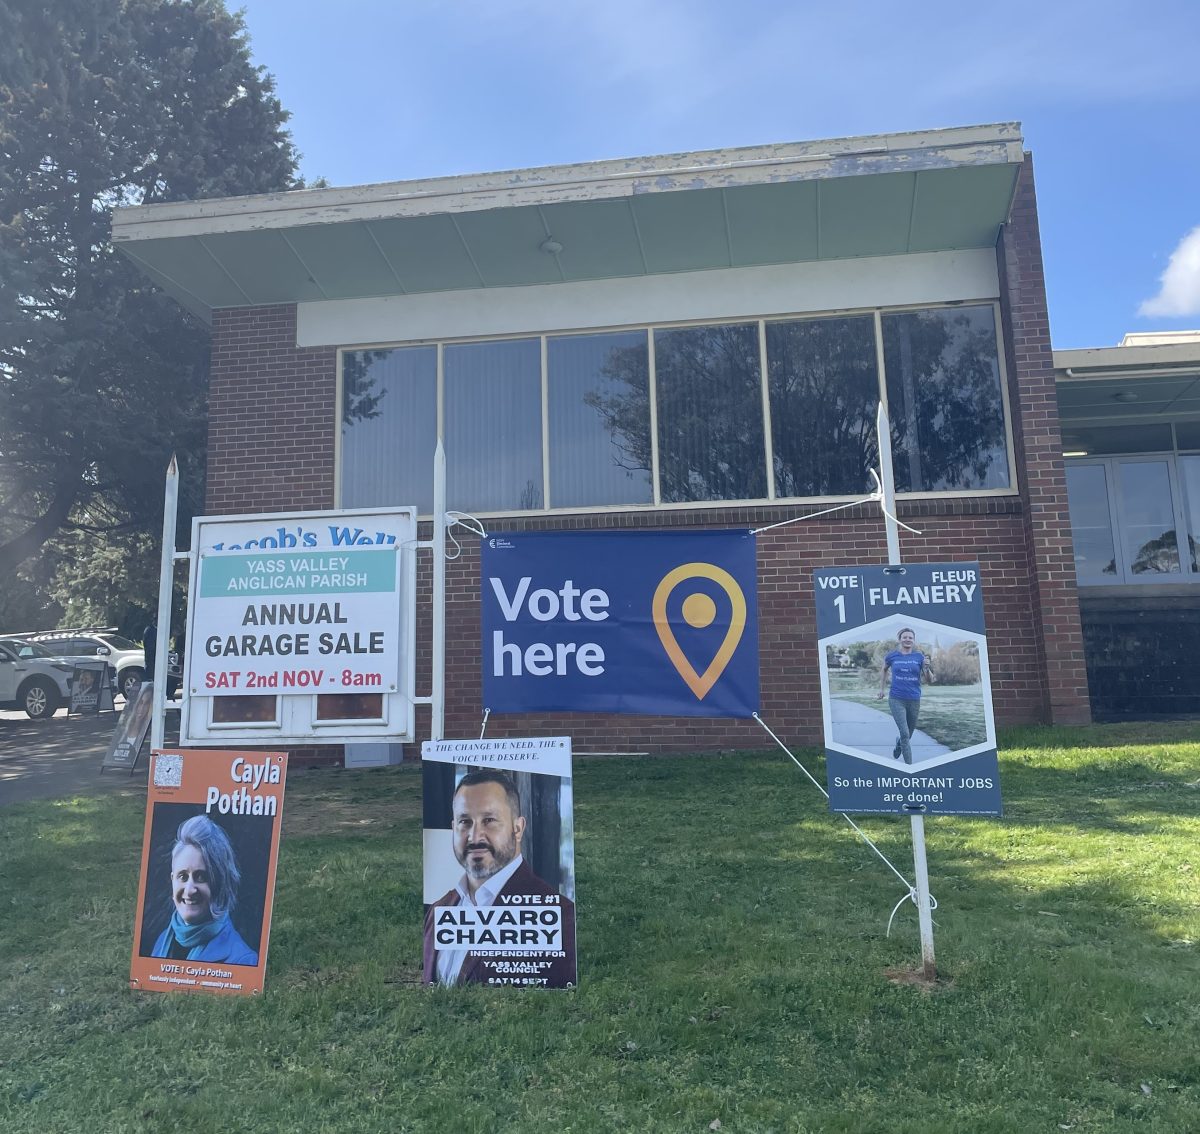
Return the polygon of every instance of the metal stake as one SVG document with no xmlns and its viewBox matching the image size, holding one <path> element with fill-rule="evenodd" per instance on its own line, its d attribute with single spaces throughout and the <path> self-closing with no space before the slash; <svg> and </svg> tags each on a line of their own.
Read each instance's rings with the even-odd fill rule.
<svg viewBox="0 0 1200 1134">
<path fill-rule="evenodd" d="M 157 671 L 153 679 L 151 733 L 151 751 L 162 749 L 165 737 L 165 712 L 168 663 L 168 647 L 171 623 L 171 602 L 173 585 L 178 496 L 178 469 L 176 457 L 173 453 L 166 473 L 158 603 L 155 665 Z"/>
<path fill-rule="evenodd" d="M 445 544 L 446 536 L 446 457 L 440 438 L 436 446 L 434 460 L 434 506 L 432 547 L 433 557 L 432 667 L 431 726 L 430 740 L 444 740 L 445 720 L 445 636 L 446 568 Z"/>
<path fill-rule="evenodd" d="M 923 975 L 927 981 L 933 982 L 937 977 L 923 815 L 914 813 L 910 818 L 912 836 Z M 884 514 L 889 565 L 900 566 L 901 560 L 896 510 L 889 420 L 882 402 L 877 411 L 877 432 Z"/>
</svg>

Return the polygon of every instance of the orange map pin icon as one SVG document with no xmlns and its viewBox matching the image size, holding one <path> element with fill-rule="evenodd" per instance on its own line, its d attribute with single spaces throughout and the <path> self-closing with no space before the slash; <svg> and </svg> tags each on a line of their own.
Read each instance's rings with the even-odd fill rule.
<svg viewBox="0 0 1200 1134">
<path fill-rule="evenodd" d="M 745 628 L 747 611 L 745 597 L 738 583 L 728 572 L 713 564 L 694 562 L 676 567 L 660 581 L 653 596 L 652 613 L 654 624 L 667 656 L 697 699 L 702 700 L 720 677 L 737 648 Z M 730 624 L 723 640 L 712 661 L 702 674 L 698 673 L 683 653 L 668 620 L 667 611 L 668 598 L 678 585 L 689 579 L 707 579 L 719 585 L 729 597 L 731 604 Z M 685 598 L 682 607 L 683 618 L 691 627 L 702 628 L 711 624 L 717 615 L 716 603 L 705 592 L 696 592 Z"/>
</svg>

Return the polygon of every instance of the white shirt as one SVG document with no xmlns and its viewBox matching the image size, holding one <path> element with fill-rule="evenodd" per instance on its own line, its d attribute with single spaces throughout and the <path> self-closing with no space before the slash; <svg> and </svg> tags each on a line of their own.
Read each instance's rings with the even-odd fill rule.
<svg viewBox="0 0 1200 1134">
<path fill-rule="evenodd" d="M 519 867 L 524 859 L 518 854 L 510 863 L 479 886 L 473 898 L 470 893 L 466 872 L 461 876 L 455 887 L 461 903 L 481 907 L 491 906 L 506 883 Z M 457 949 L 453 950 L 437 950 L 437 971 L 439 983 L 449 986 L 457 982 L 463 964 L 470 950 Z"/>
</svg>

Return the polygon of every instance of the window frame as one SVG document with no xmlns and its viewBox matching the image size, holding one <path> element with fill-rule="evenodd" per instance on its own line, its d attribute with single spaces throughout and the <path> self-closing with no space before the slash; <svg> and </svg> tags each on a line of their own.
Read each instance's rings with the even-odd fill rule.
<svg viewBox="0 0 1200 1134">
<path fill-rule="evenodd" d="M 1191 571 L 1187 539 L 1196 537 L 1198 533 L 1192 532 L 1187 521 L 1188 512 L 1184 498 L 1184 484 L 1178 468 L 1178 458 L 1196 454 L 1176 450 L 1064 459 L 1067 467 L 1089 466 L 1102 468 L 1104 472 L 1115 562 L 1117 567 L 1117 574 L 1109 578 L 1080 578 L 1076 566 L 1076 584 L 1080 587 L 1155 587 L 1200 584 L 1200 570 Z M 1122 532 L 1125 504 L 1121 497 L 1118 464 L 1162 463 L 1166 465 L 1172 497 L 1172 507 L 1180 570 L 1172 573 L 1133 574 Z"/>
<path fill-rule="evenodd" d="M 887 408 L 887 382 L 881 323 L 884 315 L 927 310 L 951 310 L 964 307 L 988 307 L 992 310 L 1004 426 L 1009 487 L 896 493 L 899 499 L 908 500 L 1014 497 L 1019 495 L 1008 371 L 1000 300 L 995 298 L 760 315 L 678 320 L 605 326 L 564 327 L 538 332 L 519 331 L 442 339 L 424 338 L 338 346 L 336 357 L 334 465 L 334 499 L 340 508 L 343 494 L 343 462 L 344 430 L 342 419 L 344 356 L 349 352 L 435 346 L 437 364 L 437 437 L 445 439 L 445 396 L 444 349 L 449 345 L 539 338 L 542 370 L 541 430 L 545 508 L 476 512 L 481 519 L 662 511 L 686 511 L 849 502 L 865 497 L 867 493 L 795 497 L 778 497 L 775 493 L 766 344 L 766 324 L 859 316 L 873 316 L 880 404 Z M 657 377 L 654 331 L 736 324 L 755 324 L 758 336 L 767 497 L 732 500 L 662 502 L 659 461 Z M 552 338 L 630 332 L 646 333 L 648 346 L 650 427 L 652 503 L 555 507 L 548 460 L 549 418 L 548 340 Z M 418 519 L 430 519 L 429 514 L 421 513 Z"/>
</svg>

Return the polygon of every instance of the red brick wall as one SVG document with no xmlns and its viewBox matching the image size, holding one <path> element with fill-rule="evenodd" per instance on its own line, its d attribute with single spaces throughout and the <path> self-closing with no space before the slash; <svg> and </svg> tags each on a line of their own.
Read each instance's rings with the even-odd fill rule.
<svg viewBox="0 0 1200 1134">
<path fill-rule="evenodd" d="M 1001 298 L 1019 486 L 1025 506 L 1024 533 L 1029 573 L 1033 581 L 1032 632 L 1042 653 L 1047 719 L 1055 723 L 1085 723 L 1091 716 L 1078 601 L 1059 418 L 1056 398 L 1032 159 L 1027 153 L 1019 177 L 1009 224 L 1005 226 L 997 248 Z"/>
<path fill-rule="evenodd" d="M 208 451 L 206 510 L 210 515 L 326 508 L 333 506 L 336 406 L 336 351 L 330 348 L 296 349 L 296 306 L 225 309 L 214 312 Z"/>
</svg>

